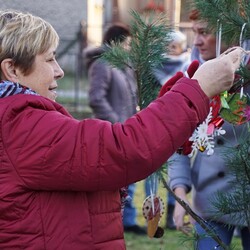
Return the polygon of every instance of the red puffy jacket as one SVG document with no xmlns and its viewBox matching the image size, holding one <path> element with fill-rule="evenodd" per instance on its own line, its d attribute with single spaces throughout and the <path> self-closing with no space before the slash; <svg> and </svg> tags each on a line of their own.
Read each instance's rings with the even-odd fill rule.
<svg viewBox="0 0 250 250">
<path fill-rule="evenodd" d="M 159 168 L 190 135 L 197 125 L 207 117 L 209 105 L 209 101 L 200 88 L 196 81 L 183 78 L 165 95 L 154 102 L 146 109 L 129 119 L 123 124 L 112 124 L 106 121 L 91 119 L 80 121 L 73 119 L 60 105 L 40 96 L 18 94 L 0 99 L 0 245 L 0 249 L 61 250 L 125 249 L 122 220 L 121 220 L 119 188 L 143 179 Z"/>
</svg>

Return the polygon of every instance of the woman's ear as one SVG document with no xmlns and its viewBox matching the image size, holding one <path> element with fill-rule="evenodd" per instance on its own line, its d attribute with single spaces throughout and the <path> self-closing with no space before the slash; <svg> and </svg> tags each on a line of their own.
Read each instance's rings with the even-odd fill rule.
<svg viewBox="0 0 250 250">
<path fill-rule="evenodd" d="M 14 63 L 12 59 L 8 58 L 4 59 L 1 63 L 1 71 L 2 73 L 1 78 L 4 80 L 6 80 L 14 82 L 18 82 L 18 78 L 16 74 L 16 71 Z"/>
</svg>

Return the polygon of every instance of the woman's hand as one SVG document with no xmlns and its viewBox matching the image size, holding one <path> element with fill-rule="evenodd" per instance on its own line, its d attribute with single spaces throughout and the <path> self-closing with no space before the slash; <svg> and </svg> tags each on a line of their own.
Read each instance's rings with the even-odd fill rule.
<svg viewBox="0 0 250 250">
<path fill-rule="evenodd" d="M 177 201 L 175 205 L 174 216 L 174 221 L 177 229 L 187 235 L 189 235 L 190 234 L 192 229 L 191 224 L 195 223 L 194 222 L 193 218 L 187 214 L 186 210 L 185 210 Z M 175 189 L 175 194 L 186 203 L 189 204 L 186 193 L 185 189 L 181 187 L 179 187 Z"/>
<path fill-rule="evenodd" d="M 202 64 L 194 74 L 192 78 L 197 80 L 205 94 L 210 98 L 224 91 L 229 89 L 233 84 L 235 72 L 239 67 L 244 50 L 240 47 L 235 47 L 229 49 L 222 54 L 217 58 L 208 61 Z"/>
</svg>

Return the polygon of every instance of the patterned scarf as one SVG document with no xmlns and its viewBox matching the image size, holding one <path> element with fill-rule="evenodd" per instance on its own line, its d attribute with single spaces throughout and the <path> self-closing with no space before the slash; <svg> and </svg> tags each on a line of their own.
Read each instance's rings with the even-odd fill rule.
<svg viewBox="0 0 250 250">
<path fill-rule="evenodd" d="M 25 94 L 38 95 L 37 93 L 29 88 L 23 86 L 18 83 L 16 83 L 9 81 L 4 81 L 4 80 L 0 82 L 0 98 L 4 98 L 5 97 L 14 95 L 19 94 Z"/>
</svg>

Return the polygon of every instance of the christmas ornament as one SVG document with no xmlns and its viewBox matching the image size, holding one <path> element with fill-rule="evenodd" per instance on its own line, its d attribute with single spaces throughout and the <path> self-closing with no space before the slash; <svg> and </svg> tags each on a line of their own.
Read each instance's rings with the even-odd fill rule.
<svg viewBox="0 0 250 250">
<path fill-rule="evenodd" d="M 192 150 L 188 157 L 190 157 L 194 156 L 197 151 L 198 150 L 202 152 L 207 151 L 207 155 L 212 155 L 214 152 L 214 137 L 216 136 L 225 134 L 226 131 L 224 130 L 220 127 L 223 122 L 219 119 L 212 119 L 212 107 L 210 107 L 210 111 L 205 121 L 196 128 L 189 140 L 192 141 Z"/>
<path fill-rule="evenodd" d="M 152 194 L 145 199 L 143 203 L 142 210 L 144 218 L 147 220 L 147 235 L 151 238 L 155 237 L 158 238 L 163 236 L 164 232 L 164 231 L 160 226 L 159 228 L 159 223 L 161 218 L 164 213 L 164 203 L 162 199 L 158 196 Z"/>
<path fill-rule="evenodd" d="M 225 120 L 235 125 L 240 125 L 248 121 L 247 114 L 244 113 L 249 110 L 248 101 L 249 97 L 246 95 L 241 96 L 241 94 L 239 93 L 235 93 L 230 95 L 226 98 L 226 100 L 229 106 L 229 108 L 222 108 L 220 111 L 220 116 Z"/>
</svg>

